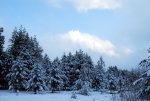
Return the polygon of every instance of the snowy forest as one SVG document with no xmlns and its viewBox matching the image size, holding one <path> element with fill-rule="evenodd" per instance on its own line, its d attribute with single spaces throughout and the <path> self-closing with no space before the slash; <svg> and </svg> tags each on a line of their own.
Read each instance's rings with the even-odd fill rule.
<svg viewBox="0 0 150 101">
<path fill-rule="evenodd" d="M 86 96 L 90 95 L 90 92 L 95 91 L 102 93 L 108 93 L 112 94 L 116 93 L 123 97 L 129 97 L 130 100 L 124 100 L 127 101 L 137 101 L 137 99 L 144 100 L 150 100 L 150 58 L 148 55 L 146 59 L 141 60 L 141 61 L 136 69 L 128 70 L 124 70 L 120 69 L 116 66 L 112 66 L 106 67 L 104 59 L 100 56 L 98 62 L 94 63 L 89 55 L 81 50 L 78 50 L 74 53 L 70 53 L 72 52 L 62 54 L 61 58 L 56 57 L 54 60 L 50 59 L 48 55 L 43 53 L 43 50 L 39 43 L 37 38 L 32 36 L 27 32 L 25 28 L 21 27 L 19 29 L 15 28 L 10 39 L 9 38 L 9 43 L 8 48 L 4 50 L 5 37 L 1 31 L 0 36 L 0 90 L 8 89 L 19 93 L 19 91 L 31 91 L 38 95 L 39 92 L 50 91 L 51 93 L 55 93 L 61 91 L 73 91 Z M 148 49 L 148 53 L 150 53 L 150 49 Z"/>
</svg>

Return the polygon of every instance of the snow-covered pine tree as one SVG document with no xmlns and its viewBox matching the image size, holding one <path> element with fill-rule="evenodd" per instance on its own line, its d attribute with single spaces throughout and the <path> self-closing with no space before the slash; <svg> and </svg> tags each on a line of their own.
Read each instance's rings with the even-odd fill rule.
<svg viewBox="0 0 150 101">
<path fill-rule="evenodd" d="M 45 70 L 43 66 L 41 65 L 43 65 L 42 61 L 43 63 L 43 58 L 42 54 L 43 50 L 40 46 L 36 38 L 36 37 L 32 38 L 31 39 L 31 45 L 30 43 L 31 51 L 31 64 L 29 65 L 30 67 L 30 71 L 29 76 L 30 78 L 28 79 L 29 85 L 28 83 L 27 89 L 34 90 L 35 95 L 38 91 L 48 90 L 46 89 L 48 89 L 45 82 Z"/>
<path fill-rule="evenodd" d="M 134 87 L 133 82 L 137 80 L 137 78 L 138 80 L 141 73 L 139 73 L 139 69 L 136 68 L 131 70 L 129 75 L 128 78 L 129 84 L 128 85 L 128 89 L 134 91 L 135 89 L 135 85 Z"/>
<path fill-rule="evenodd" d="M 64 75 L 63 76 L 62 72 L 59 58 L 58 58 L 54 59 L 54 61 L 52 63 L 51 74 L 50 72 L 51 76 L 50 81 L 51 89 L 52 93 L 59 90 L 63 87 L 64 83 L 63 85 L 63 79 L 62 79 Z"/>
<path fill-rule="evenodd" d="M 77 72 L 79 72 L 78 79 L 76 81 L 75 85 L 74 85 L 77 90 L 79 90 L 79 94 L 80 93 L 84 95 L 89 95 L 89 91 L 91 87 L 92 77 L 93 76 L 92 72 L 93 68 L 94 68 L 93 63 L 91 59 L 91 57 L 84 53 L 82 53 L 84 52 L 80 50 L 78 54 L 78 52 L 75 54 L 79 56 L 78 57 L 76 61 L 79 67 L 79 71 Z"/>
<path fill-rule="evenodd" d="M 119 71 L 117 66 L 110 66 L 107 71 L 108 73 L 112 74 L 116 77 L 119 77 Z"/>
<path fill-rule="evenodd" d="M 6 56 L 3 49 L 4 47 L 3 48 L 4 44 L 4 37 L 0 31 L 0 88 L 5 88 L 5 87 L 7 83 L 8 82 L 4 79 L 6 75 L 4 72 L 5 66 L 5 57 L 6 59 L 5 55 Z"/>
<path fill-rule="evenodd" d="M 43 59 L 43 54 L 42 56 L 43 50 L 39 44 L 39 42 L 38 42 L 36 37 L 32 38 L 31 36 L 31 42 L 30 46 L 32 49 L 32 54 L 31 52 L 32 56 L 32 61 L 37 61 L 38 60 L 42 61 Z"/>
<path fill-rule="evenodd" d="M 111 93 L 116 90 L 117 90 L 117 85 L 118 87 L 117 83 L 118 84 L 117 80 L 118 82 L 119 73 L 118 68 L 115 66 L 110 66 L 106 72 L 107 84 L 107 90 L 108 88 L 111 92 Z"/>
<path fill-rule="evenodd" d="M 110 93 L 114 93 L 112 92 L 116 90 L 116 88 L 117 84 L 115 80 L 116 78 L 113 76 L 115 75 L 109 74 L 107 76 L 108 81 L 107 82 L 107 86 L 110 91 Z"/>
<path fill-rule="evenodd" d="M 84 60 L 84 54 L 82 50 L 76 51 L 76 54 L 74 55 L 73 68 L 74 66 L 73 71 L 75 75 L 74 76 L 74 85 L 73 86 L 74 90 L 78 90 L 81 89 L 81 81 L 82 83 L 81 75 L 84 79 L 84 75 L 81 74 L 81 70 L 83 66 Z"/>
<path fill-rule="evenodd" d="M 4 37 L 0 31 L 0 55 L 4 54 L 3 53 L 3 50 L 4 46 L 3 48 L 4 44 Z"/>
<path fill-rule="evenodd" d="M 136 87 L 138 89 L 137 96 L 139 98 L 150 100 L 150 57 L 148 57 L 148 58 L 140 62 L 139 66 L 140 66 L 141 69 L 142 67 L 142 71 L 140 76 L 138 80 L 137 80 L 133 83 Z M 148 53 L 150 53 L 150 47 L 148 50 Z"/>
<path fill-rule="evenodd" d="M 91 59 L 91 57 L 86 54 L 85 55 L 85 59 L 84 57 L 85 61 L 84 59 L 85 63 L 83 63 L 80 76 L 81 77 L 81 81 L 79 82 L 81 82 L 81 86 L 80 93 L 84 95 L 89 95 L 89 92 L 91 88 L 93 76 L 93 72 L 92 72 L 94 68 L 93 63 Z"/>
<path fill-rule="evenodd" d="M 8 64 L 12 67 L 10 67 L 10 71 L 7 75 L 7 77 L 9 80 L 9 88 L 15 90 L 20 90 L 26 88 L 25 86 L 27 82 L 28 78 L 27 76 L 29 72 L 28 69 L 28 65 L 30 61 L 29 46 L 30 39 L 27 32 L 26 31 L 26 30 L 21 27 L 19 30 L 15 29 L 12 34 L 12 39 L 11 37 L 10 42 L 11 42 L 8 48 L 8 53 L 10 58 L 9 58 L 11 62 L 10 63 L 12 64 Z"/>
<path fill-rule="evenodd" d="M 46 53 L 43 59 L 42 65 L 44 70 L 45 77 L 44 77 L 46 85 L 48 89 L 46 90 L 50 90 L 50 86 L 51 88 L 50 83 L 51 74 L 50 74 L 52 66 L 52 63 L 50 59 Z"/>
<path fill-rule="evenodd" d="M 118 84 L 117 89 L 118 87 L 118 92 L 120 93 L 124 90 L 125 86 L 125 76 L 124 72 L 120 70 L 119 76 L 118 79 Z"/>
<path fill-rule="evenodd" d="M 17 56 L 15 60 L 13 60 L 12 66 L 8 75 L 7 75 L 10 79 L 8 83 L 9 87 L 9 89 L 11 89 L 17 91 L 17 92 L 22 89 L 26 87 L 28 74 L 28 68 L 27 70 L 26 66 L 27 68 L 26 61 L 24 61 L 24 60 L 21 56 Z"/>
<path fill-rule="evenodd" d="M 2 84 L 2 88 L 8 89 L 9 88 L 8 84 L 9 78 L 8 80 L 7 75 L 10 71 L 10 67 L 12 66 L 12 61 L 11 57 L 6 50 L 3 55 L 4 56 L 4 60 L 2 64 L 3 68 L 2 66 L 2 70 L 1 74 L 2 72 L 1 77 L 2 79 L 0 80 L 3 80 L 1 84 Z"/>
<path fill-rule="evenodd" d="M 126 70 L 119 70 L 119 77 L 117 77 L 117 84 L 118 82 L 117 90 L 120 92 L 126 90 L 131 90 L 130 85 L 131 87 L 132 82 L 130 81 L 129 81 L 131 77 L 131 72 L 130 72 Z M 132 74 L 132 76 L 133 76 L 133 75 Z"/>
<path fill-rule="evenodd" d="M 65 54 L 62 56 L 62 57 L 61 62 L 61 68 L 64 75 L 64 78 L 62 78 L 63 80 L 64 86 L 63 84 L 62 90 L 70 90 L 70 81 L 69 80 L 70 76 L 70 72 L 71 68 L 69 66 L 70 61 L 68 57 L 70 57 Z"/>
<path fill-rule="evenodd" d="M 99 90 L 101 90 L 105 88 L 105 70 L 104 72 L 105 63 L 102 57 L 101 56 L 99 60 L 98 60 L 97 64 L 94 69 L 94 77 L 92 83 L 92 88 L 93 88 L 98 91 Z"/>
<path fill-rule="evenodd" d="M 29 77 L 30 75 L 30 79 L 28 81 L 29 85 L 28 83 L 27 89 L 28 88 L 34 91 L 35 95 L 36 93 L 37 95 L 38 91 L 42 91 L 46 89 L 47 89 L 45 82 L 44 70 L 42 66 L 42 63 L 39 61 L 35 62 L 34 61 L 33 69 L 31 71 Z"/>
<path fill-rule="evenodd" d="M 76 75 L 77 77 L 76 72 L 76 66 L 75 68 L 76 64 L 75 57 L 70 51 L 67 57 L 68 63 L 68 70 L 69 74 L 67 74 L 67 76 L 69 80 L 69 90 L 74 90 L 74 86 L 75 82 L 77 79 Z"/>
</svg>

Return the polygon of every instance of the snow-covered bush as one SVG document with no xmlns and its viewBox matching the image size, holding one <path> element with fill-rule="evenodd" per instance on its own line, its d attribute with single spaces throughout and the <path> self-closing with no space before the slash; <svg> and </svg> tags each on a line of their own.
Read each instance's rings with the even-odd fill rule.
<svg viewBox="0 0 150 101">
<path fill-rule="evenodd" d="M 74 91 L 71 96 L 72 99 L 77 99 L 76 93 Z"/>
<path fill-rule="evenodd" d="M 85 95 L 88 96 L 89 94 L 90 89 L 89 84 L 87 81 L 83 86 L 82 84 L 82 88 L 79 90 L 79 94 Z"/>
<path fill-rule="evenodd" d="M 136 94 L 133 92 L 121 92 L 120 95 L 120 100 L 123 101 L 141 101 L 136 98 Z"/>
</svg>

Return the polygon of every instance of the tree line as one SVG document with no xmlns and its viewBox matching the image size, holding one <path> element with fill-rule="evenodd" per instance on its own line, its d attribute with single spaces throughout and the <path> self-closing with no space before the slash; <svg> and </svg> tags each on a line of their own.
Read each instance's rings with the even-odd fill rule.
<svg viewBox="0 0 150 101">
<path fill-rule="evenodd" d="M 0 32 L 0 89 L 8 89 L 13 90 L 17 92 L 20 90 L 30 91 L 34 91 L 35 94 L 39 91 L 49 91 L 53 92 L 58 91 L 79 91 L 80 94 L 88 95 L 91 90 L 103 92 L 109 91 L 110 93 L 117 92 L 132 91 L 136 93 L 138 98 L 145 98 L 150 99 L 150 60 L 149 58 L 144 60 L 139 64 L 139 68 L 135 69 L 131 71 L 118 69 L 118 66 L 109 66 L 107 70 L 105 68 L 105 62 L 101 56 L 96 64 L 94 64 L 90 56 L 86 53 L 81 50 L 76 51 L 74 54 L 70 52 L 67 54 L 64 53 L 61 58 L 56 58 L 52 61 L 47 54 L 43 54 L 43 50 L 37 41 L 36 37 L 31 37 L 26 30 L 21 26 L 20 29 L 16 29 L 12 32 L 12 36 L 9 41 L 9 46 L 4 52 L 4 36 Z M 150 48 L 149 50 L 148 52 L 150 52 Z"/>
</svg>

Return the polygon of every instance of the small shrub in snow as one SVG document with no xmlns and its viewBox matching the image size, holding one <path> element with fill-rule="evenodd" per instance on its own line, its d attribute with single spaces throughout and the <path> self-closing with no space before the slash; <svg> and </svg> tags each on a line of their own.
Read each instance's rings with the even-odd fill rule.
<svg viewBox="0 0 150 101">
<path fill-rule="evenodd" d="M 89 86 L 86 84 L 84 85 L 83 86 L 79 91 L 79 94 L 88 96 L 89 94 Z"/>
<path fill-rule="evenodd" d="M 136 99 L 136 95 L 132 92 L 123 92 L 121 93 L 120 94 L 120 100 L 123 101 L 138 101 L 140 100 Z"/>
<path fill-rule="evenodd" d="M 17 97 L 19 94 L 19 90 L 17 90 L 16 93 Z"/>
<path fill-rule="evenodd" d="M 77 99 L 76 93 L 74 92 L 73 91 L 71 98 L 73 99 Z"/>
<path fill-rule="evenodd" d="M 79 91 L 80 94 L 88 96 L 89 94 L 89 93 L 87 89 L 83 89 Z"/>
</svg>

